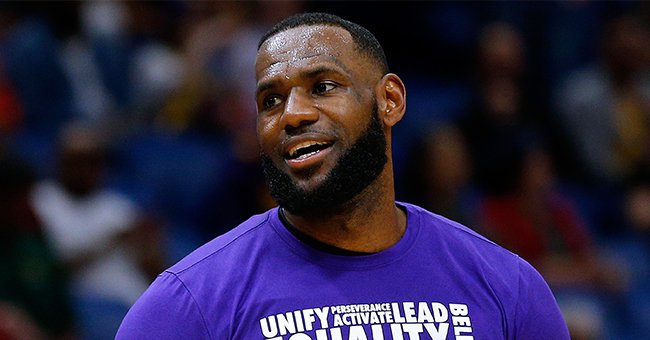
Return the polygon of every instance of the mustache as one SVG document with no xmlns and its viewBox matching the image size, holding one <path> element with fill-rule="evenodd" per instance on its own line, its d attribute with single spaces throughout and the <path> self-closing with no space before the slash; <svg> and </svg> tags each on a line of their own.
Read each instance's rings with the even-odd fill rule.
<svg viewBox="0 0 650 340">
<path fill-rule="evenodd" d="M 314 122 L 313 124 L 302 125 L 298 127 L 289 127 L 285 128 L 286 139 L 285 137 L 282 141 L 283 143 L 287 138 L 309 133 L 318 134 L 338 138 L 338 134 L 331 129 L 326 128 L 321 126 L 316 126 Z"/>
</svg>

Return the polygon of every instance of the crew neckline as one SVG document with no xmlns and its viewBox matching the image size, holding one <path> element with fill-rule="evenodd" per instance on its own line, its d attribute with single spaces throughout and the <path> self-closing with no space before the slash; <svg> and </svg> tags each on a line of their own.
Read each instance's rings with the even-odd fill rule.
<svg viewBox="0 0 650 340">
<path fill-rule="evenodd" d="M 399 241 L 392 246 L 379 252 L 365 255 L 346 255 L 336 254 L 318 249 L 302 241 L 288 230 L 279 218 L 279 208 L 277 207 L 272 210 L 269 217 L 269 221 L 274 230 L 277 234 L 293 253 L 312 263 L 323 266 L 343 270 L 358 270 L 371 269 L 384 266 L 398 260 L 402 257 L 406 255 L 415 242 L 420 229 L 419 216 L 415 210 L 408 204 L 396 202 L 396 205 L 404 210 L 407 215 L 407 219 L 405 231 Z"/>
<path fill-rule="evenodd" d="M 373 254 L 373 252 L 360 252 L 337 247 L 320 241 L 301 231 L 290 222 L 286 216 L 282 207 L 278 207 L 278 213 L 279 219 L 282 225 L 292 234 L 298 239 L 302 242 L 316 249 L 332 254 L 350 256 L 363 256 Z"/>
</svg>

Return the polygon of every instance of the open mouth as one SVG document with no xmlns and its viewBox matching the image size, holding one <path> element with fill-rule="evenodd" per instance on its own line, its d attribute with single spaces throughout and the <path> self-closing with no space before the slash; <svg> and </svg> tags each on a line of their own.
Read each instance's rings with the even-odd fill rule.
<svg viewBox="0 0 650 340">
<path fill-rule="evenodd" d="M 331 147 L 332 143 L 324 142 L 320 142 L 310 141 L 308 142 L 304 142 L 292 147 L 288 154 L 284 157 L 289 160 L 303 160 L 315 155 L 328 148 Z"/>
</svg>

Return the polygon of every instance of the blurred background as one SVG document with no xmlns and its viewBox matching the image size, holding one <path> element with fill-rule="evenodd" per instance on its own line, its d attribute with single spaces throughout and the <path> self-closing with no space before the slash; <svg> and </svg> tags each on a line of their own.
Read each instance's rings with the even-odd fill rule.
<svg viewBox="0 0 650 340">
<path fill-rule="evenodd" d="M 407 85 L 407 115 L 392 133 L 398 197 L 464 223 L 531 262 L 546 278 L 559 302 L 574 339 L 650 339 L 650 3 L 621 1 L 519 2 L 343 2 L 300 1 L 210 2 L 202 1 L 122 2 L 0 2 L 0 339 L 112 339 L 126 311 L 158 273 L 201 244 L 229 230 L 248 217 L 273 206 L 257 162 L 253 65 L 259 37 L 282 17 L 304 11 L 327 11 L 361 24 L 374 33 L 386 51 L 391 68 Z"/>
</svg>

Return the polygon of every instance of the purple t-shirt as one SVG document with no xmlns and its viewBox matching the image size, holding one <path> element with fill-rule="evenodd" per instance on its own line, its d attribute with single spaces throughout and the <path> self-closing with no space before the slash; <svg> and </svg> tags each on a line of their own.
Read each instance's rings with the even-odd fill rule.
<svg viewBox="0 0 650 340">
<path fill-rule="evenodd" d="M 463 226 L 410 204 L 398 203 L 407 210 L 407 228 L 401 240 L 390 248 L 375 254 L 358 256 L 335 255 L 317 250 L 303 243 L 282 225 L 276 208 L 251 218 L 236 228 L 201 247 L 160 275 L 130 310 L 117 333 L 117 339 L 272 339 L 276 340 L 425 339 L 545 339 L 569 339 L 568 331 L 551 291 L 537 271 L 522 259 Z"/>
</svg>

